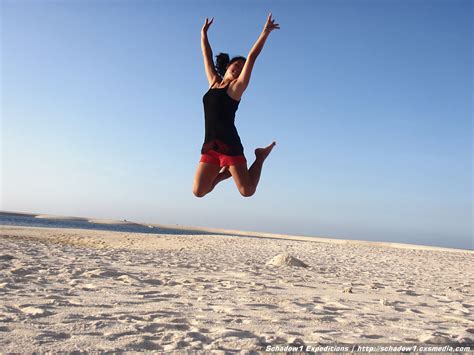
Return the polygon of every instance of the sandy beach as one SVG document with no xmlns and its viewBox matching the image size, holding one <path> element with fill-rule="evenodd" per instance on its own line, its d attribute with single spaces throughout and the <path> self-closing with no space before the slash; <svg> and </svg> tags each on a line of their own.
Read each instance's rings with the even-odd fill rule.
<svg viewBox="0 0 474 355">
<path fill-rule="evenodd" d="M 472 343 L 474 338 L 474 252 L 466 250 L 378 243 L 276 236 L 212 235 L 180 234 L 153 234 L 74 229 L 4 226 L 0 229 L 0 352 L 151 350 L 163 351 L 180 350 L 263 351 L 267 345 L 355 343 L 424 343 L 429 344 Z"/>
</svg>

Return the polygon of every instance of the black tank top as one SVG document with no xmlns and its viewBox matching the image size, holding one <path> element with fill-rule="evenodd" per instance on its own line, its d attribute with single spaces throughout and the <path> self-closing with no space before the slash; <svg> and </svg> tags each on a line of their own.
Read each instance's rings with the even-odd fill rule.
<svg viewBox="0 0 474 355">
<path fill-rule="evenodd" d="M 240 101 L 233 100 L 227 93 L 227 89 L 230 83 L 223 88 L 210 88 L 207 93 L 203 96 L 203 100 L 205 117 L 205 137 L 201 152 L 203 154 L 212 149 L 222 154 L 234 156 L 243 155 L 244 151 L 241 141 L 234 123 L 235 119 L 235 112 L 237 111 Z"/>
</svg>

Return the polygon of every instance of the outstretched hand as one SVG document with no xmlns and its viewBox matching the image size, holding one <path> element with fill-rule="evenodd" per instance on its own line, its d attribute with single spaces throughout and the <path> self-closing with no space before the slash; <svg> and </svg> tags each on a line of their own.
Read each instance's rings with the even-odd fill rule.
<svg viewBox="0 0 474 355">
<path fill-rule="evenodd" d="M 203 33 L 207 33 L 208 30 L 213 21 L 214 17 L 209 21 L 209 20 L 207 17 L 201 31 Z"/>
<path fill-rule="evenodd" d="M 270 13 L 265 24 L 264 28 L 264 32 L 268 32 L 269 33 L 275 29 L 280 29 L 279 24 L 275 24 L 274 21 L 276 20 L 272 19 L 272 13 Z"/>
</svg>

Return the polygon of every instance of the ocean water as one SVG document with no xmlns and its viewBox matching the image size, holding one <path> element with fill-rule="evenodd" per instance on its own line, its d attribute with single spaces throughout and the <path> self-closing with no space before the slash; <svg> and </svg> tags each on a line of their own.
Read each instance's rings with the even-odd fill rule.
<svg viewBox="0 0 474 355">
<path fill-rule="evenodd" d="M 191 231 L 176 229 L 155 227 L 151 228 L 146 225 L 129 222 L 126 224 L 110 224 L 92 223 L 85 220 L 64 220 L 41 218 L 3 213 L 0 212 L 0 225 L 35 227 L 60 228 L 85 229 L 112 231 L 136 233 L 165 234 L 186 235 L 186 234 L 201 235 L 224 235 L 221 233 L 214 233 L 205 231 L 193 230 Z"/>
<path fill-rule="evenodd" d="M 237 235 L 225 233 L 212 232 L 196 229 L 190 230 L 156 227 L 150 228 L 148 225 L 135 223 L 129 221 L 125 224 L 121 223 L 117 224 L 107 224 L 87 222 L 89 220 L 36 218 L 34 216 L 18 214 L 0 211 L 0 230 L 2 225 L 34 227 L 90 229 L 96 230 L 158 234 L 192 235 Z M 429 235 L 415 235 L 411 236 L 400 237 L 392 240 L 387 236 L 376 239 L 364 238 L 353 238 L 355 239 L 378 242 L 399 243 L 451 248 L 469 250 L 473 250 L 474 243 L 471 237 L 459 238 Z M 349 238 L 329 237 L 332 239 L 351 239 Z M 250 234 L 245 235 L 250 236 Z"/>
</svg>

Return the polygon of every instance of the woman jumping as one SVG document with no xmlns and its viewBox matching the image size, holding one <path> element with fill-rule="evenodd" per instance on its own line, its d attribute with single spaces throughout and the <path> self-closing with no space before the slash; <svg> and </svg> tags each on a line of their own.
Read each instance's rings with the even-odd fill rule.
<svg viewBox="0 0 474 355">
<path fill-rule="evenodd" d="M 201 157 L 193 183 L 193 192 L 196 197 L 202 197 L 211 192 L 218 183 L 232 176 L 241 195 L 247 197 L 251 196 L 255 193 L 260 177 L 263 164 L 276 143 L 274 142 L 264 148 L 256 148 L 255 153 L 256 158 L 252 166 L 248 169 L 243 147 L 234 123 L 235 115 L 241 98 L 249 83 L 253 66 L 269 35 L 274 29 L 279 29 L 279 25 L 275 24 L 270 13 L 261 34 L 249 53 L 247 59 L 243 57 L 234 57 L 231 61 L 226 53 L 219 53 L 214 67 L 212 51 L 207 36 L 207 32 L 214 19 L 206 18 L 205 23 L 201 31 L 201 44 L 206 73 L 210 87 L 208 91 L 203 98 L 205 118 L 205 137 L 201 152 Z"/>
</svg>

